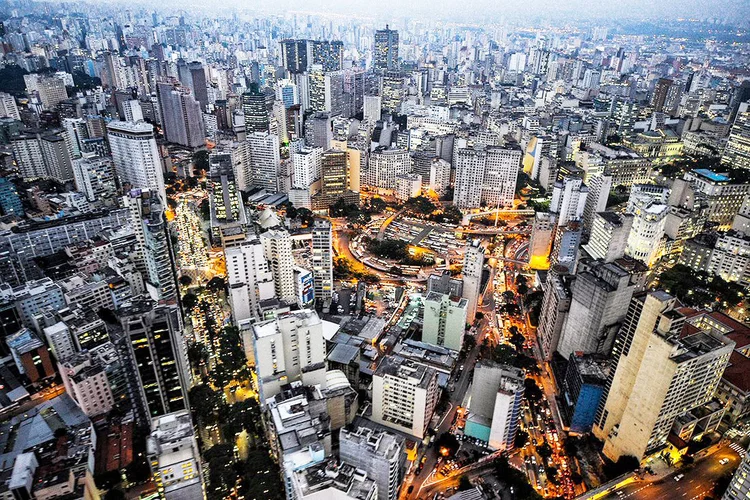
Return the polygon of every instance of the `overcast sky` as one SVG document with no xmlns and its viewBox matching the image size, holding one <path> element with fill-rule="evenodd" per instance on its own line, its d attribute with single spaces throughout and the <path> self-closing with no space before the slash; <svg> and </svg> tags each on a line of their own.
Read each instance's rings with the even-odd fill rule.
<svg viewBox="0 0 750 500">
<path fill-rule="evenodd" d="M 175 7 L 192 5 L 218 12 L 223 6 L 279 13 L 289 10 L 348 14 L 355 13 L 370 17 L 391 17 L 395 19 L 423 16 L 427 18 L 478 18 L 489 17 L 496 19 L 503 16 L 536 18 L 559 16 L 581 18 L 662 18 L 733 19 L 746 25 L 750 16 L 750 0 L 214 0 L 207 2 L 203 0 L 158 0 L 160 5 L 168 4 Z M 109 2 L 118 0 L 99 0 Z M 143 0 L 138 3 L 150 3 Z"/>
</svg>

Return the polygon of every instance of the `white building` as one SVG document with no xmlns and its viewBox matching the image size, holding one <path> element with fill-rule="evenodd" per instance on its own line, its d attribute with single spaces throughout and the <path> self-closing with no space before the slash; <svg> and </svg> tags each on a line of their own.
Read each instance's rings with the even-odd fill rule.
<svg viewBox="0 0 750 500">
<path fill-rule="evenodd" d="M 322 158 L 323 148 L 302 147 L 300 150 L 292 152 L 293 174 L 293 187 L 301 189 L 310 189 L 312 184 L 317 180 L 321 178 Z"/>
<path fill-rule="evenodd" d="M 89 202 L 100 202 L 104 200 L 112 198 L 117 192 L 117 188 L 115 176 L 115 169 L 111 158 L 102 158 L 93 157 L 89 158 L 81 158 L 73 161 L 73 172 L 77 190 L 85 195 Z"/>
<path fill-rule="evenodd" d="M 251 235 L 246 241 L 239 245 L 224 249 L 227 269 L 227 277 L 231 305 L 235 323 L 252 318 L 259 318 L 259 302 L 275 297 L 275 285 L 272 273 L 268 266 L 268 262 L 265 257 L 263 245 L 257 237 Z"/>
<path fill-rule="evenodd" d="M 332 227 L 329 221 L 320 219 L 316 219 L 313 224 L 312 237 L 312 261 L 314 278 L 315 298 L 325 301 L 331 298 L 333 290 L 333 261 L 332 238 Z"/>
<path fill-rule="evenodd" d="M 202 479 L 201 461 L 200 453 L 194 433 L 192 419 L 189 411 L 185 410 L 161 416 L 152 420 L 151 431 L 146 443 L 147 447 L 148 461 L 150 465 L 152 478 L 165 500 L 204 500 L 205 494 Z"/>
<path fill-rule="evenodd" d="M 522 154 L 521 149 L 510 149 L 494 146 L 483 148 L 469 149 L 465 148 L 457 150 L 454 159 L 456 174 L 454 197 L 454 202 L 459 208 L 468 209 L 486 206 L 491 208 L 512 206 Z"/>
<path fill-rule="evenodd" d="M 463 264 L 463 297 L 468 300 L 466 322 L 473 323 L 477 310 L 481 288 L 482 274 L 484 266 L 484 250 L 479 239 L 468 243 L 465 248 L 465 252 Z"/>
<path fill-rule="evenodd" d="M 104 366 L 96 360 L 86 354 L 82 353 L 81 355 L 67 360 L 58 364 L 62 380 L 68 394 L 73 398 L 84 413 L 91 418 L 111 411 L 115 403 L 109 380 Z"/>
<path fill-rule="evenodd" d="M 263 188 L 271 192 L 277 192 L 279 189 L 279 169 L 281 161 L 280 158 L 279 139 L 276 135 L 265 132 L 255 132 L 247 135 L 247 140 L 250 146 L 250 170 L 251 176 L 248 184 Z"/>
<path fill-rule="evenodd" d="M 439 398 L 438 376 L 434 368 L 393 355 L 384 357 L 373 375 L 372 402 L 372 420 L 378 423 L 408 434 L 422 440 L 425 435 Z"/>
<path fill-rule="evenodd" d="M 380 120 L 381 116 L 382 101 L 380 96 L 364 96 L 364 120 L 368 120 L 374 123 L 379 120 Z"/>
<path fill-rule="evenodd" d="M 324 324 L 314 310 L 303 309 L 282 314 L 276 318 L 253 325 L 253 350 L 261 403 L 265 405 L 268 399 L 280 393 L 282 385 L 300 380 L 305 385 L 325 384 L 325 365 L 326 353 L 323 332 Z"/>
<path fill-rule="evenodd" d="M 153 125 L 144 122 L 134 123 L 119 121 L 112 121 L 107 126 L 108 137 L 115 169 L 122 183 L 129 183 L 132 188 L 149 189 L 158 193 L 162 200 L 166 200 L 163 172 L 161 157 L 154 135 Z"/>
<path fill-rule="evenodd" d="M 399 175 L 408 174 L 411 170 L 411 158 L 407 149 L 391 149 L 379 148 L 371 153 L 367 170 L 361 183 L 371 187 L 386 190 L 395 190 L 397 186 L 396 180 Z"/>
<path fill-rule="evenodd" d="M 443 159 L 435 159 L 430 166 L 430 171 L 429 188 L 440 196 L 444 195 L 451 184 L 451 164 Z"/>
<path fill-rule="evenodd" d="M 646 195 L 639 195 L 633 201 L 633 221 L 629 235 L 626 250 L 627 255 L 643 262 L 650 267 L 662 256 L 664 249 L 664 242 L 665 226 L 669 209 L 668 205 L 659 203 Z"/>
<path fill-rule="evenodd" d="M 11 94 L 5 93 L 0 93 L 0 118 L 12 118 L 16 120 L 21 120 L 20 115 L 15 99 Z"/>
<path fill-rule="evenodd" d="M 435 345 L 442 346 L 459 352 L 462 347 L 467 318 L 468 301 L 464 298 L 436 292 L 430 292 L 425 299 L 422 341 Z"/>
<path fill-rule="evenodd" d="M 620 214 L 613 212 L 597 212 L 592 220 L 590 237 L 588 242 L 583 248 L 590 256 L 596 259 L 601 259 L 607 262 L 611 262 L 622 257 L 625 253 L 626 248 L 633 222 L 634 217 L 630 214 Z"/>
<path fill-rule="evenodd" d="M 571 176 L 555 182 L 549 211 L 556 215 L 557 226 L 565 226 L 572 221 L 580 221 L 583 219 L 584 211 L 589 190 L 581 178 Z"/>
<path fill-rule="evenodd" d="M 265 257 L 269 264 L 273 275 L 276 297 L 288 303 L 294 303 L 296 296 L 295 290 L 294 269 L 295 264 L 292 252 L 292 239 L 288 232 L 284 230 L 271 229 L 260 236 L 263 245 Z"/>
<path fill-rule="evenodd" d="M 411 198 L 419 196 L 421 194 L 422 180 L 422 176 L 417 174 L 409 173 L 398 175 L 396 179 L 396 198 L 401 201 L 405 201 Z"/>
</svg>

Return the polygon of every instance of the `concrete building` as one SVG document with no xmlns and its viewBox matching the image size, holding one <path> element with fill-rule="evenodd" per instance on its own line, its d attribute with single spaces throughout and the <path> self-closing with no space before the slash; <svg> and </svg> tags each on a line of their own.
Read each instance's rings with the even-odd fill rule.
<svg viewBox="0 0 750 500">
<path fill-rule="evenodd" d="M 739 466 L 735 472 L 729 485 L 725 493 L 722 498 L 722 500 L 743 500 L 750 496 L 750 454 L 746 453 L 740 462 Z"/>
<path fill-rule="evenodd" d="M 509 450 L 513 448 L 516 434 L 518 429 L 521 410 L 521 402 L 523 397 L 525 377 L 520 369 L 498 364 L 491 361 L 482 360 L 475 367 L 469 411 L 465 431 L 466 435 L 476 438 L 488 443 L 493 450 Z"/>
<path fill-rule="evenodd" d="M 107 125 L 107 133 L 115 169 L 121 183 L 128 183 L 133 188 L 147 189 L 154 190 L 166 202 L 162 162 L 160 153 L 155 140 L 153 125 L 143 122 L 136 123 L 113 121 Z"/>
<path fill-rule="evenodd" d="M 76 188 L 78 191 L 84 194 L 89 202 L 98 202 L 104 205 L 108 199 L 111 203 L 117 192 L 116 171 L 112 159 L 108 158 L 84 157 L 73 161 L 73 171 Z"/>
<path fill-rule="evenodd" d="M 373 59 L 373 66 L 376 70 L 385 71 L 391 71 L 398 70 L 399 66 L 399 35 L 398 31 L 389 29 L 387 24 L 384 30 L 376 30 L 374 40 Z"/>
<path fill-rule="evenodd" d="M 541 270 L 550 268 L 550 256 L 557 226 L 555 215 L 547 212 L 537 212 L 534 219 L 529 244 L 529 265 L 531 269 Z"/>
<path fill-rule="evenodd" d="M 268 262 L 274 279 L 275 293 L 277 298 L 288 303 L 295 303 L 296 299 L 295 283 L 294 278 L 294 258 L 292 254 L 292 239 L 288 232 L 284 230 L 272 229 L 261 234 L 261 240 L 263 244 L 265 258 Z"/>
<path fill-rule="evenodd" d="M 445 347 L 459 352 L 462 348 L 467 316 L 468 300 L 462 297 L 434 292 L 429 292 L 425 298 L 422 340 L 428 343 Z"/>
<path fill-rule="evenodd" d="M 678 206 L 692 210 L 700 203 L 706 202 L 708 221 L 718 223 L 718 230 L 725 230 L 730 228 L 734 218 L 740 211 L 745 197 L 750 193 L 750 183 L 733 183 L 728 176 L 705 169 L 696 169 L 685 174 L 683 178 L 674 181 L 669 200 L 669 206 Z"/>
<path fill-rule="evenodd" d="M 194 432 L 191 415 L 187 409 L 163 415 L 153 419 L 151 423 L 151 432 L 146 442 L 146 447 L 152 478 L 162 497 L 168 500 L 201 500 L 205 498 L 200 452 Z"/>
<path fill-rule="evenodd" d="M 659 203 L 646 194 L 634 197 L 632 210 L 633 221 L 629 235 L 625 253 L 629 256 L 642 262 L 650 267 L 663 255 L 665 246 L 664 238 L 666 221 L 669 210 L 669 205 Z"/>
<path fill-rule="evenodd" d="M 433 368 L 394 355 L 384 357 L 373 375 L 372 404 L 372 421 L 408 434 L 418 439 L 424 439 L 439 398 L 438 375 Z"/>
<path fill-rule="evenodd" d="M 593 434 L 605 442 L 603 452 L 611 461 L 625 455 L 632 455 L 640 460 L 666 446 L 676 420 L 711 401 L 735 345 L 711 320 L 710 316 L 681 309 L 676 299 L 661 290 L 632 298 L 625 323 L 613 356 L 613 369 L 610 374 L 605 395 L 597 412 Z M 686 442 L 692 435 L 679 435 Z"/>
<path fill-rule="evenodd" d="M 389 149 L 382 146 L 371 152 L 367 169 L 363 176 L 362 183 L 373 188 L 389 191 L 395 191 L 397 188 L 397 178 L 401 175 L 408 174 L 411 170 L 411 158 L 407 149 Z"/>
<path fill-rule="evenodd" d="M 446 193 L 451 184 L 451 164 L 442 158 L 435 158 L 431 163 L 430 167 L 429 184 L 429 188 L 441 197 Z"/>
<path fill-rule="evenodd" d="M 81 356 L 68 357 L 64 362 L 58 363 L 62 380 L 68 394 L 73 398 L 84 413 L 91 418 L 108 413 L 115 406 L 115 401 L 107 374 L 107 367 L 91 356 L 83 352 Z"/>
<path fill-rule="evenodd" d="M 722 165 L 728 166 L 731 168 L 741 168 L 750 169 L 750 111 L 738 114 L 731 129 L 721 160 Z"/>
<path fill-rule="evenodd" d="M 358 469 L 345 463 L 339 465 L 333 460 L 327 460 L 293 472 L 287 494 L 287 500 L 346 500 L 350 499 L 367 500 L 378 500 L 379 487 L 374 480 L 364 473 L 364 469 Z"/>
<path fill-rule="evenodd" d="M 260 318 L 260 302 L 273 298 L 275 294 L 275 285 L 273 273 L 269 268 L 267 259 L 265 257 L 263 245 L 258 237 L 254 234 L 250 234 L 244 242 L 236 246 L 224 249 L 227 269 L 227 279 L 229 287 L 229 297 L 232 307 L 232 312 L 235 323 L 252 318 Z"/>
<path fill-rule="evenodd" d="M 325 302 L 331 298 L 333 291 L 333 261 L 332 238 L 332 228 L 331 224 L 328 220 L 316 219 L 313 224 L 312 239 L 312 260 L 316 300 L 321 300 Z"/>
<path fill-rule="evenodd" d="M 575 278 L 569 274 L 566 267 L 555 267 L 548 272 L 546 281 L 543 285 L 544 292 L 539 319 L 537 334 L 542 352 L 546 360 L 551 360 L 553 355 L 558 349 L 559 339 L 570 309 L 571 299 L 571 286 Z"/>
<path fill-rule="evenodd" d="M 481 293 L 482 277 L 484 266 L 484 249 L 481 245 L 481 240 L 469 241 L 465 249 L 462 274 L 463 288 L 463 296 L 468 302 L 467 306 L 466 321 L 470 324 L 474 322 Z"/>
<path fill-rule="evenodd" d="M 589 190 L 584 208 L 583 218 L 584 232 L 590 234 L 596 214 L 606 210 L 610 191 L 613 187 L 612 182 L 612 176 L 608 175 L 600 175 L 589 179 L 588 186 Z"/>
<path fill-rule="evenodd" d="M 570 222 L 575 221 L 582 221 L 587 198 L 590 189 L 584 184 L 582 179 L 578 177 L 569 176 L 555 182 L 552 195 L 549 211 L 554 215 L 558 227 L 565 226 Z"/>
<path fill-rule="evenodd" d="M 600 259 L 606 262 L 612 262 L 624 256 L 633 222 L 634 218 L 632 214 L 620 214 L 613 212 L 600 212 L 595 214 L 591 225 L 589 241 L 583 248 L 593 259 Z"/>
<path fill-rule="evenodd" d="M 312 184 L 317 180 L 321 178 L 321 172 L 323 148 L 308 147 L 304 147 L 291 153 L 293 165 L 293 186 L 302 189 L 312 189 Z"/>
<path fill-rule="evenodd" d="M 55 376 L 54 366 L 49 354 L 47 347 L 31 330 L 25 328 L 5 338 L 5 341 L 18 371 L 27 378 L 33 384 L 40 382 L 44 379 Z"/>
<path fill-rule="evenodd" d="M 323 323 L 315 311 L 304 309 L 282 314 L 273 319 L 257 323 L 252 327 L 253 333 L 252 342 L 261 403 L 265 405 L 269 399 L 281 392 L 281 387 L 289 382 L 300 381 L 307 386 L 325 383 L 325 343 L 323 335 Z"/>
<path fill-rule="evenodd" d="M 279 188 L 280 153 L 278 136 L 264 132 L 247 133 L 247 140 L 250 146 L 250 173 L 249 184 L 258 187 L 263 188 L 271 192 L 277 192 Z"/>
<path fill-rule="evenodd" d="M 359 427 L 355 430 L 341 429 L 339 437 L 339 454 L 341 462 L 351 465 L 366 472 L 368 477 L 376 483 L 378 488 L 377 500 L 397 500 L 404 473 L 404 468 L 406 459 L 405 440 L 399 436 L 390 432 L 373 430 L 365 427 Z"/>
<path fill-rule="evenodd" d="M 410 198 L 420 196 L 422 188 L 422 176 L 417 174 L 408 173 L 399 175 L 396 178 L 396 191 L 395 189 L 396 198 L 400 201 L 406 201 Z"/>
<path fill-rule="evenodd" d="M 581 261 L 575 280 L 571 287 L 571 299 L 570 310 L 558 343 L 558 352 L 567 359 L 575 352 L 608 354 L 612 346 L 616 335 L 626 316 L 630 300 L 637 288 L 639 275 L 623 267 L 616 262 L 606 263 L 599 261 Z"/>
<path fill-rule="evenodd" d="M 495 146 L 470 149 L 466 148 L 456 150 L 454 163 L 456 172 L 455 177 L 454 202 L 460 209 L 470 209 L 485 206 L 490 208 L 509 207 L 513 205 L 515 190 L 522 154 L 521 148 L 507 148 Z"/>
<path fill-rule="evenodd" d="M 381 117 L 381 113 L 382 103 L 380 96 L 370 96 L 366 95 L 364 98 L 364 120 L 368 120 L 373 123 L 378 121 Z"/>
<path fill-rule="evenodd" d="M 171 83 L 163 82 L 156 85 L 163 130 L 167 141 L 190 148 L 196 148 L 204 145 L 206 136 L 201 105 L 191 94 Z"/>
<path fill-rule="evenodd" d="M 561 385 L 562 393 L 561 416 L 571 432 L 584 434 L 591 431 L 606 383 L 609 370 L 609 360 L 606 356 L 575 353 L 569 360 L 564 378 Z"/>
</svg>

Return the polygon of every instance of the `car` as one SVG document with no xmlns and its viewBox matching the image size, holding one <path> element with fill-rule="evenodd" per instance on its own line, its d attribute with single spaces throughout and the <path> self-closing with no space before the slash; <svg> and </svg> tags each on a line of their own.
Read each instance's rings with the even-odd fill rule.
<svg viewBox="0 0 750 500">
<path fill-rule="evenodd" d="M 623 496 L 624 494 L 624 492 L 620 490 L 619 489 L 616 493 L 618 497 Z"/>
<path fill-rule="evenodd" d="M 684 477 L 684 474 L 680 474 L 676 476 L 675 475 L 674 479 L 677 483 L 678 482 Z"/>
<path fill-rule="evenodd" d="M 731 461 L 727 458 L 724 458 L 719 461 L 720 466 L 721 465 L 725 465 Z"/>
<path fill-rule="evenodd" d="M 411 494 L 414 489 L 414 485 L 410 485 L 407 491 L 407 494 Z"/>
</svg>

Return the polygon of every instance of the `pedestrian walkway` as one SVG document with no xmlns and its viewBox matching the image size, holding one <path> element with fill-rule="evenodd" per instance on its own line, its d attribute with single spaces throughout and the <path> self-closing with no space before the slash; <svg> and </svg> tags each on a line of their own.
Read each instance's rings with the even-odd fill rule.
<svg viewBox="0 0 750 500">
<path fill-rule="evenodd" d="M 737 443 L 732 443 L 728 446 L 737 453 L 741 459 L 744 459 L 747 453 L 747 451 L 742 446 Z"/>
</svg>

